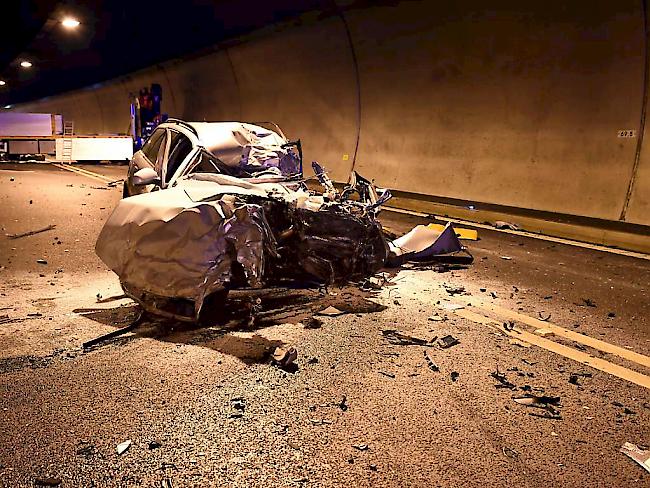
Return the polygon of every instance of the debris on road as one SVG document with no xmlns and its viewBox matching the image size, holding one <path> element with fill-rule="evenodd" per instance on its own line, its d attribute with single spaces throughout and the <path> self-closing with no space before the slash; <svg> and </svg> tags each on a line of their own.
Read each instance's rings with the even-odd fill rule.
<svg viewBox="0 0 650 488">
<path fill-rule="evenodd" d="M 446 320 L 446 317 L 440 315 L 436 313 L 433 315 L 428 317 L 429 322 L 430 321 L 441 322 Z"/>
<path fill-rule="evenodd" d="M 388 266 L 399 266 L 407 262 L 427 262 L 436 261 L 463 264 L 469 264 L 473 262 L 473 257 L 460 242 L 452 225 L 449 221 L 441 232 L 424 225 L 418 225 L 406 234 L 389 243 L 390 256 L 387 261 Z"/>
<path fill-rule="evenodd" d="M 562 420 L 560 413 L 555 407 L 560 405 L 560 397 L 541 396 L 531 395 L 527 395 L 523 397 L 513 398 L 516 403 L 529 407 L 539 408 L 545 410 L 544 414 L 529 413 L 530 415 L 543 418 L 558 420 Z"/>
<path fill-rule="evenodd" d="M 86 457 L 90 457 L 95 454 L 95 446 L 85 441 L 81 441 L 79 444 L 80 447 L 77 449 L 76 453 L 77 455 L 81 455 Z"/>
<path fill-rule="evenodd" d="M 162 447 L 162 445 L 160 441 L 156 440 L 153 440 L 148 442 L 148 449 L 151 450 L 157 449 L 161 447 Z"/>
<path fill-rule="evenodd" d="M 504 256 L 506 255 L 502 256 L 501 255 L 501 259 L 506 260 L 512 260 L 512 257 L 508 256 Z"/>
<path fill-rule="evenodd" d="M 344 412 L 348 410 L 348 406 L 346 402 L 347 402 L 347 398 L 344 394 L 342 398 L 342 400 L 336 405 Z"/>
<path fill-rule="evenodd" d="M 22 321 L 21 319 L 15 318 L 10 318 L 9 315 L 4 315 L 0 316 L 0 325 L 12 323 L 20 321 Z"/>
<path fill-rule="evenodd" d="M 369 446 L 366 444 L 355 444 L 357 445 L 352 445 L 352 447 L 360 451 L 365 451 L 369 449 Z"/>
<path fill-rule="evenodd" d="M 272 358 L 272 362 L 277 366 L 284 370 L 289 370 L 295 368 L 295 364 L 294 363 L 297 358 L 297 351 L 294 347 L 290 347 L 286 349 L 280 347 L 276 347 L 273 353 Z"/>
<path fill-rule="evenodd" d="M 123 179 L 119 179 L 107 183 L 107 186 L 112 187 L 116 187 L 118 184 L 123 182 L 125 180 Z"/>
<path fill-rule="evenodd" d="M 445 303 L 441 305 L 442 308 L 449 311 L 454 311 L 458 310 L 463 309 L 466 307 L 463 305 L 452 303 Z"/>
<path fill-rule="evenodd" d="M 245 399 L 241 397 L 231 398 L 231 407 L 236 410 L 240 412 L 244 412 L 246 407 L 245 403 Z"/>
<path fill-rule="evenodd" d="M 322 324 L 322 321 L 315 317 L 311 316 L 306 318 L 301 321 L 305 329 L 317 329 L 321 328 Z"/>
<path fill-rule="evenodd" d="M 457 286 L 445 284 L 443 285 L 447 293 L 452 296 L 459 294 L 465 294 L 465 288 L 462 286 Z"/>
<path fill-rule="evenodd" d="M 509 381 L 504 373 L 500 373 L 497 368 L 497 371 L 491 373 L 490 376 L 498 381 L 500 383 L 493 385 L 497 388 L 505 388 L 514 390 L 518 387 L 514 384 Z"/>
<path fill-rule="evenodd" d="M 47 226 L 39 229 L 38 229 L 18 234 L 6 234 L 6 236 L 10 239 L 17 239 L 25 237 L 30 236 L 44 232 L 55 229 L 57 225 L 51 224 Z"/>
<path fill-rule="evenodd" d="M 118 455 L 121 455 L 129 449 L 132 444 L 132 440 L 126 440 L 116 446 L 116 451 Z"/>
<path fill-rule="evenodd" d="M 439 366 L 431 359 L 426 350 L 423 351 L 424 357 L 427 363 L 429 369 L 434 372 L 439 372 L 440 370 Z"/>
<path fill-rule="evenodd" d="M 647 471 L 650 472 L 650 450 L 645 450 L 634 444 L 626 441 L 620 449 L 620 452 L 624 454 L 637 463 Z"/>
<path fill-rule="evenodd" d="M 331 420 L 323 418 L 322 419 L 310 418 L 309 420 L 312 425 L 331 425 L 333 422 Z"/>
<path fill-rule="evenodd" d="M 450 375 L 452 382 L 456 382 L 459 377 L 459 373 L 455 371 L 452 371 L 450 374 Z"/>
<path fill-rule="evenodd" d="M 374 290 L 379 290 L 388 283 L 388 278 L 384 274 L 380 274 L 377 276 L 375 276 L 362 280 L 359 286 L 360 289 L 365 291 Z M 385 231 L 385 227 L 383 230 Z"/>
<path fill-rule="evenodd" d="M 588 298 L 583 298 L 581 299 L 584 305 L 584 306 L 591 307 L 595 307 L 597 306 L 595 302 L 592 299 Z"/>
<path fill-rule="evenodd" d="M 390 378 L 393 379 L 395 378 L 395 374 L 383 371 L 380 370 L 379 373 L 380 374 Z"/>
<path fill-rule="evenodd" d="M 382 331 L 382 335 L 393 345 L 414 345 L 425 346 L 432 345 L 432 342 L 436 339 L 428 340 L 423 338 L 417 337 L 403 333 L 393 329 L 386 329 Z"/>
<path fill-rule="evenodd" d="M 82 348 L 86 350 L 100 343 L 120 336 L 132 331 L 140 325 L 141 325 L 144 319 L 145 315 L 141 312 L 130 325 L 121 328 L 110 332 L 90 340 L 82 344 Z"/>
<path fill-rule="evenodd" d="M 569 383 L 577 386 L 581 386 L 581 384 L 578 379 L 582 377 L 587 378 L 591 378 L 593 374 L 589 373 L 572 373 L 569 379 Z"/>
<path fill-rule="evenodd" d="M 526 406 L 530 406 L 540 408 L 547 408 L 548 405 L 559 405 L 561 398 L 559 397 L 542 396 L 528 395 L 525 396 L 512 399 L 515 401 L 515 402 Z"/>
<path fill-rule="evenodd" d="M 34 480 L 35 486 L 39 486 L 56 487 L 60 486 L 62 484 L 62 480 L 58 478 L 50 477 L 45 477 L 43 478 L 37 478 Z"/>
<path fill-rule="evenodd" d="M 502 447 L 502 451 L 505 456 L 510 458 L 513 459 L 519 456 L 519 452 L 514 449 L 507 447 L 503 446 L 505 447 Z"/>
<path fill-rule="evenodd" d="M 508 221 L 503 221 L 497 220 L 499 221 L 495 221 L 494 226 L 495 228 L 500 229 L 515 230 L 519 230 L 519 226 L 513 223 L 507 222 Z"/>
<path fill-rule="evenodd" d="M 46 265 L 48 264 L 47 260 L 43 259 L 38 259 L 37 258 L 36 263 Z"/>
<path fill-rule="evenodd" d="M 316 311 L 316 315 L 331 317 L 335 317 L 343 315 L 349 312 L 343 311 L 333 306 L 329 306 L 324 309 L 317 312 Z"/>
<path fill-rule="evenodd" d="M 446 349 L 456 345 L 460 343 L 459 339 L 456 338 L 451 335 L 448 335 L 443 337 L 438 340 L 438 344 L 440 348 Z"/>
<path fill-rule="evenodd" d="M 549 321 L 551 317 L 551 314 L 550 311 L 546 317 L 544 317 L 543 312 L 538 312 L 538 315 L 540 320 L 545 322 Z"/>
</svg>

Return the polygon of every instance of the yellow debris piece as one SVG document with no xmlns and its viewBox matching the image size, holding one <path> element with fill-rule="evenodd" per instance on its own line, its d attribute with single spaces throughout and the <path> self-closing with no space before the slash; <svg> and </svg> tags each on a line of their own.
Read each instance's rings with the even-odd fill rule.
<svg viewBox="0 0 650 488">
<path fill-rule="evenodd" d="M 460 228 L 454 227 L 455 232 L 459 239 L 474 240 L 478 240 L 478 235 L 477 231 L 472 229 Z M 443 231 L 445 226 L 441 224 L 434 224 L 432 223 L 427 226 L 430 229 L 435 230 L 441 232 Z"/>
</svg>

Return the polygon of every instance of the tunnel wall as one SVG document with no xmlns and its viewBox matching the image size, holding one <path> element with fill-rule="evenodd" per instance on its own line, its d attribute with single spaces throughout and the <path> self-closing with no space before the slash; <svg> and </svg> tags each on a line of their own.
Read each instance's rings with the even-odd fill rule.
<svg viewBox="0 0 650 488">
<path fill-rule="evenodd" d="M 155 81 L 163 86 L 163 110 L 173 116 L 189 120 L 276 121 L 289 136 L 303 139 L 306 161 L 320 160 L 336 180 L 345 181 L 352 167 L 382 185 L 407 192 L 613 220 L 619 219 L 624 206 L 628 222 L 650 225 L 650 139 L 637 151 L 644 92 L 646 30 L 643 3 L 629 0 L 595 1 L 588 9 L 558 1 L 524 5 L 519 2 L 495 2 L 487 9 L 478 1 L 446 5 L 431 2 L 402 2 L 361 8 L 341 2 L 341 15 L 308 20 L 263 32 L 199 57 L 166 63 L 95 87 L 23 105 L 18 110 L 57 112 L 74 121 L 77 133 L 127 132 L 128 124 L 128 94 Z M 618 130 L 636 129 L 636 137 L 620 138 Z M 628 186 L 637 169 L 627 205 Z"/>
</svg>

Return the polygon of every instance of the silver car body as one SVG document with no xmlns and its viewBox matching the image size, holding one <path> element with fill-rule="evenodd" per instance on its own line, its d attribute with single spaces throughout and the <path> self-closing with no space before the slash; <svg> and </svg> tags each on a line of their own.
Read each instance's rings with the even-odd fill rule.
<svg viewBox="0 0 650 488">
<path fill-rule="evenodd" d="M 217 166 L 209 170 L 213 172 L 220 172 L 237 176 L 253 176 L 263 174 L 275 176 L 296 176 L 302 173 L 299 141 L 293 143 L 289 141 L 278 127 L 273 130 L 255 124 L 240 122 L 187 122 L 172 119 L 159 125 L 145 144 L 132 158 L 124 188 L 124 197 L 172 187 L 183 176 L 195 170 L 198 165 Z M 143 180 L 135 176 L 139 171 L 149 168 L 148 179 Z M 156 179 L 150 170 L 155 171 Z"/>
</svg>

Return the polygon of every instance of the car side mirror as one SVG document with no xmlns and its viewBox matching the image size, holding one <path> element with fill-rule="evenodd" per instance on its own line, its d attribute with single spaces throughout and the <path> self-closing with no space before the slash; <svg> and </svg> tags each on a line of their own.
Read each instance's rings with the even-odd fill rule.
<svg viewBox="0 0 650 488">
<path fill-rule="evenodd" d="M 146 167 L 148 168 L 143 168 L 134 173 L 132 181 L 134 185 L 138 186 L 142 186 L 152 184 L 160 184 L 160 179 L 156 171 L 152 168 Z"/>
</svg>

